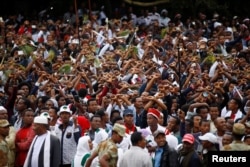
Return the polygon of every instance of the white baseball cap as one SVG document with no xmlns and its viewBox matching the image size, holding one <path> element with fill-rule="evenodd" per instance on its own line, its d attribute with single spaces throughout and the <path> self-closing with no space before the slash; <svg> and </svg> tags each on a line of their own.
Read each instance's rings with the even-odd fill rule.
<svg viewBox="0 0 250 167">
<path fill-rule="evenodd" d="M 62 106 L 61 106 L 59 111 L 58 114 L 59 116 L 62 112 L 66 112 L 72 114 L 72 112 L 69 106 L 68 105 L 64 105 Z"/>
<path fill-rule="evenodd" d="M 203 136 L 199 136 L 199 139 L 203 141 L 208 141 L 214 144 L 217 143 L 218 143 L 218 141 L 217 137 L 213 134 L 208 132 L 209 133 L 204 134 Z"/>
</svg>

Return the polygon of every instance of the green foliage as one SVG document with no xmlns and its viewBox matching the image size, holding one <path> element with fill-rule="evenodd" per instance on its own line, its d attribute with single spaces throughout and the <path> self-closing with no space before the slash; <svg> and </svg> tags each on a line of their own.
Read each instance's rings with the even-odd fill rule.
<svg viewBox="0 0 250 167">
<path fill-rule="evenodd" d="M 59 73 L 62 74 L 69 74 L 71 71 L 71 65 L 69 64 L 65 64 L 61 66 L 58 70 Z"/>
</svg>

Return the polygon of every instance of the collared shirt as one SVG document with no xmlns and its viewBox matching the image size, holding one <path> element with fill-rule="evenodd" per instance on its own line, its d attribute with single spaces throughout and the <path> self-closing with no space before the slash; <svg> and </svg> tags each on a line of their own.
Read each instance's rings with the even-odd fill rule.
<svg viewBox="0 0 250 167">
<path fill-rule="evenodd" d="M 161 157 L 163 152 L 163 148 L 157 148 L 155 152 L 154 165 L 154 167 L 160 167 L 161 161 Z"/>
</svg>

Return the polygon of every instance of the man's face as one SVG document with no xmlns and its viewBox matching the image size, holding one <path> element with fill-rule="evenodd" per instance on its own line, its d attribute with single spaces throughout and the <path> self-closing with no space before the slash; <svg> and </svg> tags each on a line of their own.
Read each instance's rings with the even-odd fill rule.
<svg viewBox="0 0 250 167">
<path fill-rule="evenodd" d="M 208 149 L 211 148 L 212 145 L 209 141 L 205 140 L 203 142 L 202 140 L 202 145 L 204 149 Z"/>
<path fill-rule="evenodd" d="M 147 122 L 148 126 L 153 126 L 157 124 L 158 122 L 158 120 L 153 116 L 149 114 L 147 114 Z"/>
<path fill-rule="evenodd" d="M 166 138 L 165 134 L 158 134 L 154 139 L 157 144 L 158 147 L 163 147 L 164 146 L 166 142 Z"/>
<path fill-rule="evenodd" d="M 51 108 L 50 107 L 48 114 L 49 112 L 49 116 L 52 118 L 57 118 L 57 114 L 55 109 Z"/>
<path fill-rule="evenodd" d="M 210 123 L 208 122 L 202 122 L 200 128 L 200 132 L 201 130 L 202 134 L 204 134 L 210 131 Z"/>
<path fill-rule="evenodd" d="M 110 118 L 108 113 L 105 112 L 105 117 L 104 118 L 106 123 L 109 123 Z"/>
<path fill-rule="evenodd" d="M 121 136 L 117 133 L 115 132 L 114 136 L 115 134 L 115 141 L 114 139 L 115 143 L 121 144 L 120 143 L 122 142 L 123 138 L 123 136 Z"/>
<path fill-rule="evenodd" d="M 232 143 L 233 139 L 232 135 L 226 134 L 224 134 L 222 138 L 222 145 L 224 146 L 229 144 Z"/>
<path fill-rule="evenodd" d="M 176 119 L 172 117 L 171 116 L 167 124 L 167 129 L 171 131 L 171 132 L 175 130 L 176 126 Z"/>
<path fill-rule="evenodd" d="M 217 129 L 222 131 L 226 131 L 227 127 L 225 118 L 219 117 L 221 118 L 217 118 L 215 125 Z"/>
<path fill-rule="evenodd" d="M 7 127 L 0 127 L 0 135 L 4 137 L 4 138 L 9 135 L 9 126 L 5 126 Z"/>
<path fill-rule="evenodd" d="M 90 101 L 88 106 L 88 110 L 90 113 L 94 113 L 97 109 L 98 106 L 96 101 Z"/>
<path fill-rule="evenodd" d="M 210 107 L 210 113 L 209 111 L 211 118 L 211 120 L 215 120 L 219 115 L 219 111 L 218 107 Z"/>
<path fill-rule="evenodd" d="M 66 101 L 64 97 L 60 97 L 58 101 L 58 104 L 59 106 L 66 105 Z"/>
<path fill-rule="evenodd" d="M 194 145 L 188 142 L 184 141 L 183 144 L 183 151 L 187 153 L 191 151 L 193 149 Z"/>
<path fill-rule="evenodd" d="M 22 111 L 26 109 L 27 107 L 25 104 L 24 100 L 23 99 L 19 99 L 17 103 L 16 109 L 19 111 Z"/>
<path fill-rule="evenodd" d="M 203 119 L 207 119 L 208 111 L 208 109 L 202 109 L 200 110 L 200 114 L 202 118 Z"/>
<path fill-rule="evenodd" d="M 34 112 L 32 111 L 26 111 L 23 117 L 23 121 L 25 125 L 31 125 L 33 123 L 34 117 Z"/>
<path fill-rule="evenodd" d="M 94 117 L 91 122 L 91 127 L 94 131 L 95 130 L 99 128 L 100 128 L 101 124 L 101 118 L 99 117 Z"/>
<path fill-rule="evenodd" d="M 35 123 L 34 123 L 32 127 L 32 128 L 36 135 L 40 135 L 42 132 L 42 127 L 43 125 Z"/>
<path fill-rule="evenodd" d="M 29 87 L 27 85 L 23 85 L 21 88 L 21 90 L 25 91 L 24 92 L 24 96 L 28 96 L 29 92 Z"/>
<path fill-rule="evenodd" d="M 1 110 L 0 113 L 0 121 L 2 119 L 6 119 L 7 121 L 8 117 L 8 114 L 6 110 Z"/>
<path fill-rule="evenodd" d="M 70 113 L 66 112 L 61 112 L 60 115 L 60 117 L 62 121 L 62 123 L 68 123 L 70 119 L 71 115 Z"/>
<path fill-rule="evenodd" d="M 149 93 L 147 92 L 143 92 L 141 95 L 142 102 L 145 103 L 149 101 L 145 98 L 149 96 Z"/>
<path fill-rule="evenodd" d="M 185 129 L 186 133 L 191 133 L 192 129 L 192 126 L 191 126 L 189 121 L 185 121 Z"/>
<path fill-rule="evenodd" d="M 199 116 L 194 116 L 193 120 L 194 124 L 194 127 L 200 127 L 200 125 L 201 117 Z"/>
<path fill-rule="evenodd" d="M 134 105 L 136 106 L 134 107 L 141 109 L 139 108 L 143 108 L 142 98 L 137 98 Z"/>
<path fill-rule="evenodd" d="M 125 115 L 124 118 L 124 123 L 127 125 L 132 125 L 133 123 L 133 115 L 131 114 L 127 114 L 129 115 Z"/>
</svg>

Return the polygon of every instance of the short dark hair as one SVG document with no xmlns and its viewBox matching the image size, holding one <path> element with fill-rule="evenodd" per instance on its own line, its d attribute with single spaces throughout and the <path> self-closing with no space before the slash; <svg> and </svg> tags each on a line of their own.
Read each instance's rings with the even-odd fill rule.
<svg viewBox="0 0 250 167">
<path fill-rule="evenodd" d="M 18 90 L 21 89 L 22 86 L 27 86 L 29 90 L 30 93 L 31 87 L 30 83 L 24 81 L 18 84 Z"/>
<path fill-rule="evenodd" d="M 91 101 L 98 101 L 94 98 L 90 98 L 89 100 L 88 98 L 87 105 L 88 107 Z"/>
<path fill-rule="evenodd" d="M 23 116 L 27 113 L 25 112 L 33 112 L 34 114 L 34 110 L 32 108 L 28 108 L 26 109 L 22 112 L 22 116 Z"/>
<path fill-rule="evenodd" d="M 190 119 L 192 123 L 193 127 L 194 126 L 194 122 L 193 121 L 194 117 L 198 116 L 198 117 L 202 118 L 201 115 L 195 114 L 196 115 L 192 115 Z M 200 120 L 199 125 L 201 122 Z"/>
<path fill-rule="evenodd" d="M 53 106 L 49 109 L 54 109 L 56 113 L 60 110 L 56 107 L 54 106 Z"/>
<path fill-rule="evenodd" d="M 200 114 L 200 111 L 203 109 L 207 109 L 209 113 L 209 107 L 208 107 L 204 105 L 203 106 L 197 107 L 196 112 L 198 114 Z"/>
<path fill-rule="evenodd" d="M 123 120 L 124 119 L 120 116 L 116 117 L 112 120 L 111 124 L 112 123 L 113 126 L 117 121 Z"/>
<path fill-rule="evenodd" d="M 105 110 L 106 109 L 102 108 L 96 111 L 97 116 L 98 115 L 101 117 L 105 116 Z"/>
<path fill-rule="evenodd" d="M 141 132 L 134 132 L 131 136 L 131 142 L 133 146 L 137 145 L 139 141 L 141 141 L 143 139 L 142 134 Z"/>
<path fill-rule="evenodd" d="M 41 96 L 37 98 L 37 104 L 40 98 L 41 100 L 41 101 L 44 105 L 49 98 L 50 100 L 50 97 L 48 96 Z"/>
<path fill-rule="evenodd" d="M 114 113 L 119 113 L 120 115 L 120 111 L 115 109 L 116 110 L 112 110 L 110 116 L 111 117 L 112 117 Z"/>
<path fill-rule="evenodd" d="M 210 120 L 204 119 L 203 118 L 200 122 L 200 125 L 202 125 L 202 123 L 206 122 L 204 123 L 210 123 Z"/>
<path fill-rule="evenodd" d="M 43 107 L 39 109 L 39 113 L 43 110 L 47 110 L 48 112 L 49 108 L 47 107 Z"/>
<path fill-rule="evenodd" d="M 234 100 L 238 106 L 239 110 L 242 106 L 242 103 L 240 99 L 236 98 L 232 98 L 229 100 Z"/>
<path fill-rule="evenodd" d="M 169 116 L 173 118 L 176 120 L 176 125 L 180 125 L 180 118 L 176 116 L 171 116 L 173 115 Z"/>
<path fill-rule="evenodd" d="M 213 107 L 217 107 L 219 111 L 220 114 L 221 110 L 221 106 L 217 103 L 213 103 L 209 104 L 209 110 L 210 112 L 210 108 Z"/>
<path fill-rule="evenodd" d="M 27 108 L 30 108 L 31 104 L 31 103 L 29 99 L 25 97 L 20 97 L 22 98 L 18 99 L 18 101 L 23 100 L 25 105 L 26 105 Z"/>
<path fill-rule="evenodd" d="M 95 117 L 96 119 L 96 117 L 101 119 L 101 116 L 96 114 L 94 115 L 90 118 L 90 122 L 92 122 Z"/>
</svg>

